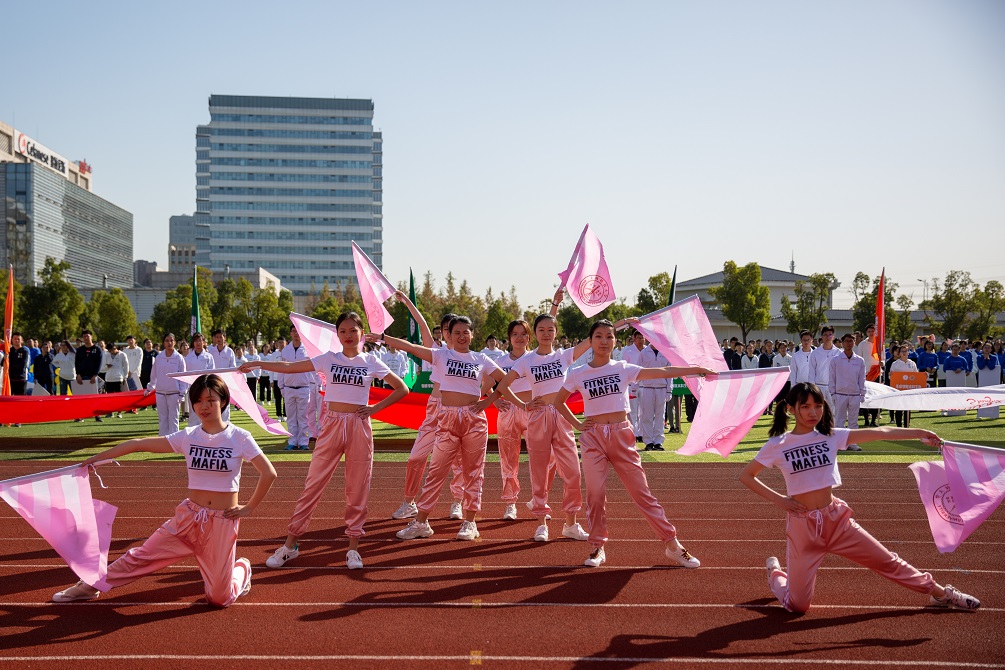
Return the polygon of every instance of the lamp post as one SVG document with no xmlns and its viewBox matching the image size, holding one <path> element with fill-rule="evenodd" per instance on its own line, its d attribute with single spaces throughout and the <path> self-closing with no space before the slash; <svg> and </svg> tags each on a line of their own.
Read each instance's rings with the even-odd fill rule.
<svg viewBox="0 0 1005 670">
<path fill-rule="evenodd" d="M 928 285 L 928 281 L 925 279 L 920 279 L 916 280 L 923 283 L 923 295 L 924 296 L 923 301 L 927 303 Z"/>
</svg>

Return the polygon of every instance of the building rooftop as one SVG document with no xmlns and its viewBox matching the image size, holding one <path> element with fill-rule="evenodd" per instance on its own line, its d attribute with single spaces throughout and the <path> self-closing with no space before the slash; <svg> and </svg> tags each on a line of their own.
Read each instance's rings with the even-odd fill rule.
<svg viewBox="0 0 1005 670">
<path fill-rule="evenodd" d="M 209 107 L 246 107 L 280 109 L 302 109 L 352 111 L 374 111 L 374 102 L 370 99 L 340 98 L 319 98 L 260 96 L 211 95 L 209 99 Z"/>
<path fill-rule="evenodd" d="M 793 283 L 797 281 L 808 281 L 811 277 L 803 275 L 761 266 L 759 266 L 761 271 L 761 282 L 778 282 Z M 680 283 L 678 287 L 683 288 L 691 286 L 713 285 L 722 283 L 724 276 L 724 271 L 719 272 L 688 280 Z"/>
</svg>

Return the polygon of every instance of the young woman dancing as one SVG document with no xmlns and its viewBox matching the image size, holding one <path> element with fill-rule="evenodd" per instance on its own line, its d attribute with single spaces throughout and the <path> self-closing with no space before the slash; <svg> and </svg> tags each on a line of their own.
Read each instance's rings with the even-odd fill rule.
<svg viewBox="0 0 1005 670">
<path fill-rule="evenodd" d="M 362 320 L 354 311 L 340 314 L 335 324 L 342 351 L 325 353 L 312 359 L 292 362 L 272 361 L 251 361 L 240 366 L 243 373 L 258 368 L 282 374 L 316 372 L 326 375 L 326 413 L 312 456 L 303 491 L 297 502 L 289 524 L 287 540 L 266 562 L 267 567 L 278 568 L 299 555 L 298 538 L 306 532 L 313 513 L 334 473 L 340 460 L 345 456 L 345 533 L 349 540 L 346 562 L 349 569 L 362 569 L 363 563 L 358 548 L 367 516 L 373 457 L 373 443 L 370 416 L 403 398 L 408 392 L 405 383 L 390 371 L 377 355 L 360 351 L 364 331 Z M 369 405 L 369 389 L 374 378 L 383 379 L 393 390 L 392 394 L 374 405 Z"/>
<path fill-rule="evenodd" d="M 769 588 L 788 611 L 807 612 L 812 604 L 817 571 L 828 552 L 845 557 L 910 590 L 929 595 L 931 606 L 976 610 L 981 604 L 978 600 L 948 585 L 940 586 L 929 573 L 922 573 L 891 552 L 856 523 L 847 504 L 832 493 L 842 482 L 837 465 L 837 453 L 851 443 L 860 444 L 876 440 L 919 439 L 930 446 L 938 446 L 942 443 L 936 434 L 927 430 L 887 427 L 848 430 L 833 428 L 833 417 L 821 391 L 815 384 L 805 382 L 794 385 L 776 409 L 769 439 L 741 474 L 740 481 L 757 494 L 786 511 L 787 560 L 784 572 L 776 556 L 768 557 L 766 566 Z M 763 468 L 778 467 L 787 486 L 785 496 L 757 479 Z M 795 427 L 788 432 L 789 414 L 795 418 Z"/>
<path fill-rule="evenodd" d="M 391 345 L 431 363 L 440 383 L 440 402 L 431 462 L 424 486 L 418 499 L 416 518 L 396 534 L 401 540 L 433 536 L 433 530 L 428 523 L 428 516 L 438 500 L 440 491 L 452 464 L 459 455 L 462 465 L 463 506 L 464 518 L 456 538 L 462 540 L 476 540 L 479 536 L 475 518 L 480 508 L 487 439 L 487 421 L 484 410 L 491 404 L 492 399 L 482 399 L 482 385 L 490 378 L 497 382 L 503 378 L 503 373 L 491 358 L 483 353 L 469 351 L 474 329 L 469 318 L 460 315 L 450 321 L 447 332 L 455 349 L 422 347 L 396 338 L 384 337 Z"/>
<path fill-rule="evenodd" d="M 190 557 L 194 557 L 202 574 L 207 601 L 213 606 L 226 607 L 250 591 L 252 570 L 247 558 L 235 558 L 240 519 L 251 515 L 264 498 L 276 478 L 276 472 L 249 432 L 223 421 L 222 410 L 230 400 L 227 386 L 217 374 L 198 377 L 188 391 L 193 409 L 199 416 L 201 424 L 166 436 L 130 440 L 84 460 L 85 466 L 139 451 L 155 453 L 179 453 L 184 455 L 188 471 L 189 496 L 177 506 L 174 517 L 167 521 L 139 547 L 131 548 L 109 566 L 104 583 L 91 585 L 81 582 L 54 595 L 52 600 L 59 603 L 95 599 L 102 593 Z M 239 504 L 241 465 L 244 460 L 250 461 L 260 475 L 251 498 L 243 505 Z"/>
<path fill-rule="evenodd" d="M 628 395 L 629 385 L 639 380 L 713 374 L 713 370 L 697 367 L 673 367 L 647 368 L 610 359 L 616 343 L 614 324 L 607 320 L 600 320 L 591 327 L 587 341 L 592 348 L 593 360 L 587 364 L 570 370 L 564 384 L 554 398 L 554 405 L 567 421 L 581 430 L 582 465 L 586 484 L 590 531 L 588 540 L 593 550 L 583 565 L 597 567 L 606 562 L 605 545 L 608 540 L 606 509 L 606 483 L 609 469 L 613 468 L 635 504 L 658 536 L 666 544 L 664 555 L 685 568 L 697 568 L 701 563 L 678 542 L 676 528 L 667 520 L 664 510 L 650 490 L 640 456 L 635 447 L 634 429 L 628 418 L 630 410 Z M 577 389 L 583 395 L 585 420 L 579 420 L 566 405 L 567 398 Z"/>
</svg>

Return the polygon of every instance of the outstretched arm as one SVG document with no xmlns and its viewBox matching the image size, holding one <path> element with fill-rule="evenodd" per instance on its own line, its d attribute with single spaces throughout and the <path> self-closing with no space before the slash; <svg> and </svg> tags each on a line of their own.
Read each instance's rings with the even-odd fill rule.
<svg viewBox="0 0 1005 670">
<path fill-rule="evenodd" d="M 678 377 L 716 374 L 716 371 L 706 368 L 694 366 L 686 367 L 679 367 L 668 366 L 657 368 L 644 368 L 638 372 L 638 379 L 674 378 Z"/>
<path fill-rule="evenodd" d="M 432 362 L 432 349 L 424 346 L 416 345 L 405 340 L 385 335 L 382 339 L 395 348 L 415 356 L 427 362 Z M 366 339 L 370 342 L 376 342 L 380 337 L 375 334 L 367 334 Z"/>
<path fill-rule="evenodd" d="M 157 437 L 139 438 L 126 441 L 88 458 L 81 465 L 91 465 L 100 461 L 113 459 L 139 451 L 154 453 L 172 453 L 173 451 L 166 437 L 159 436 Z"/>
<path fill-rule="evenodd" d="M 920 429 L 886 426 L 882 427 L 850 430 L 848 444 L 858 444 L 866 442 L 886 440 L 903 440 L 918 439 L 930 447 L 941 447 L 942 441 L 937 434 L 931 431 Z"/>
</svg>

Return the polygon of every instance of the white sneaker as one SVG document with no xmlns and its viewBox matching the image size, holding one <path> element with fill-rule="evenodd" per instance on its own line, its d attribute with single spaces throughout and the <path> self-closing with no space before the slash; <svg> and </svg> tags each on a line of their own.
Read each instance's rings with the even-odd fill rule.
<svg viewBox="0 0 1005 670">
<path fill-rule="evenodd" d="M 775 571 L 781 571 L 780 563 L 777 557 L 771 556 L 766 561 L 766 575 L 770 583 L 772 576 Z"/>
<path fill-rule="evenodd" d="M 360 554 L 355 550 L 348 550 L 346 557 L 347 568 L 351 570 L 363 568 L 363 563 Z"/>
<path fill-rule="evenodd" d="M 689 553 L 684 547 L 677 543 L 677 547 L 673 548 L 668 544 L 665 552 L 666 556 L 681 566 L 687 568 L 696 568 L 700 567 L 700 561 Z"/>
<path fill-rule="evenodd" d="M 461 503 L 455 500 L 451 505 L 450 511 L 449 518 L 457 520 L 463 519 L 463 512 Z"/>
<path fill-rule="evenodd" d="M 859 445 L 855 444 L 848 444 L 846 448 L 847 451 L 857 452 L 861 452 L 863 450 L 862 449 Z"/>
<path fill-rule="evenodd" d="M 547 542 L 549 539 L 549 532 L 548 528 L 546 524 L 541 524 L 537 529 L 534 536 L 534 541 L 543 542 Z"/>
<path fill-rule="evenodd" d="M 502 518 L 505 520 L 517 520 L 517 509 L 515 504 L 511 503 L 507 505 L 506 509 Z"/>
<path fill-rule="evenodd" d="M 588 540 L 589 536 L 589 533 L 585 531 L 579 523 L 576 523 L 571 526 L 563 524 L 562 535 L 567 538 L 575 540 L 584 541 Z"/>
<path fill-rule="evenodd" d="M 943 598 L 930 597 L 929 606 L 967 610 L 971 611 L 976 610 L 980 607 L 980 601 L 972 596 L 966 594 L 947 584 L 945 587 L 945 594 Z"/>
<path fill-rule="evenodd" d="M 532 500 L 528 500 L 526 504 L 527 509 L 532 512 L 533 512 L 534 507 L 533 506 L 533 502 Z M 546 514 L 545 517 L 546 520 L 551 520 L 551 517 L 552 518 L 550 514 Z"/>
<path fill-rule="evenodd" d="M 244 576 L 241 589 L 239 593 L 239 597 L 243 597 L 249 593 L 251 588 L 251 580 L 252 570 L 250 562 L 247 558 L 237 558 L 235 568 L 239 565 L 244 567 Z"/>
<path fill-rule="evenodd" d="M 64 590 L 56 593 L 52 597 L 52 602 L 61 603 L 92 600 L 99 597 L 100 592 L 82 581 L 78 581 L 75 585 Z"/>
<path fill-rule="evenodd" d="M 433 530 L 428 523 L 421 523 L 416 520 L 412 520 L 406 528 L 396 533 L 396 537 L 400 539 L 413 539 L 430 537 L 434 534 Z"/>
<path fill-rule="evenodd" d="M 606 562 L 606 556 L 603 546 L 594 550 L 588 558 L 584 561 L 584 565 L 588 567 L 598 567 Z"/>
<path fill-rule="evenodd" d="M 266 565 L 271 568 L 280 568 L 287 562 L 298 557 L 299 555 L 298 545 L 292 549 L 287 548 L 285 545 L 281 545 L 274 553 L 271 557 L 266 560 Z"/>
<path fill-rule="evenodd" d="M 464 520 L 459 531 L 456 536 L 458 540 L 472 541 L 478 538 L 480 535 L 475 521 L 470 521 Z"/>
<path fill-rule="evenodd" d="M 403 519 L 417 516 L 418 510 L 414 501 L 404 501 L 396 511 L 392 513 L 392 519 Z"/>
</svg>

